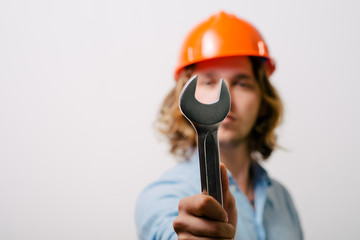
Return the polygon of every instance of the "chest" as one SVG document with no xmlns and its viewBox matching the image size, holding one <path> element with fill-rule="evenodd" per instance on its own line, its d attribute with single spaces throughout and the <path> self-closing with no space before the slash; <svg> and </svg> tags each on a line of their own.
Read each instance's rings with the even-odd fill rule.
<svg viewBox="0 0 360 240">
<path fill-rule="evenodd" d="M 259 240 L 293 240 L 302 239 L 301 231 L 297 223 L 296 219 L 294 219 L 293 212 L 287 206 L 286 199 L 277 199 L 276 202 L 270 201 L 265 195 L 259 196 L 255 199 L 255 210 L 246 196 L 240 191 L 234 189 L 233 195 L 235 196 L 238 213 L 238 218 L 236 238 L 234 239 Z"/>
</svg>

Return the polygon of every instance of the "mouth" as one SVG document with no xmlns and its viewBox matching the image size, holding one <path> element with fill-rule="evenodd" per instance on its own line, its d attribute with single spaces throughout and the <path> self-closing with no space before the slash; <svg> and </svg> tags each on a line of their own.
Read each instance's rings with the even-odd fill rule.
<svg viewBox="0 0 360 240">
<path fill-rule="evenodd" d="M 230 123 L 235 121 L 235 117 L 231 114 L 229 113 L 223 121 L 222 124 L 225 124 Z"/>
</svg>

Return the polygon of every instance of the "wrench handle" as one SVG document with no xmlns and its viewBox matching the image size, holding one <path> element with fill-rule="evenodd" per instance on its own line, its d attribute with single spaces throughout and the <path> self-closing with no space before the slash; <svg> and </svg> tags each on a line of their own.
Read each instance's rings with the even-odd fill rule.
<svg viewBox="0 0 360 240">
<path fill-rule="evenodd" d="M 219 146 L 218 142 L 217 129 L 215 131 L 207 132 L 203 134 L 198 134 L 198 142 L 199 160 L 201 181 L 201 185 L 202 191 L 213 197 L 223 206 L 222 189 L 221 176 L 220 165 Z"/>
</svg>

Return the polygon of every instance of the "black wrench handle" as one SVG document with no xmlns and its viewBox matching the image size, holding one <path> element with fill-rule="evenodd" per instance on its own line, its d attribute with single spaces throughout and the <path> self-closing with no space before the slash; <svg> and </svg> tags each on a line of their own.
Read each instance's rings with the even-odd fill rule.
<svg viewBox="0 0 360 240">
<path fill-rule="evenodd" d="M 223 206 L 222 190 L 221 177 L 220 164 L 219 147 L 218 140 L 217 129 L 210 132 L 206 132 L 198 131 L 198 141 L 199 161 L 200 169 L 201 185 L 202 191 L 213 197 Z"/>
</svg>

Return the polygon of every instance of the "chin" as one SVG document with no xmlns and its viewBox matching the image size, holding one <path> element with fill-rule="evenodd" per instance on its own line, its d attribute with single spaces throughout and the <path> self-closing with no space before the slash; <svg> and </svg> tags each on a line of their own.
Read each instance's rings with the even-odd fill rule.
<svg viewBox="0 0 360 240">
<path fill-rule="evenodd" d="M 219 141 L 222 140 L 227 141 L 231 141 L 231 139 L 237 138 L 241 137 L 242 134 L 238 131 L 234 131 L 234 129 L 220 128 L 218 134 Z"/>
<path fill-rule="evenodd" d="M 234 136 L 222 136 L 220 137 L 219 138 L 219 144 L 222 145 L 220 144 L 227 145 L 231 144 L 238 141 L 236 139 Z"/>
<path fill-rule="evenodd" d="M 243 142 L 246 141 L 247 137 L 237 132 L 238 133 L 234 133 L 233 131 L 221 131 L 223 132 L 219 132 L 218 141 L 219 139 L 219 145 L 226 146 L 237 146 Z"/>
</svg>

